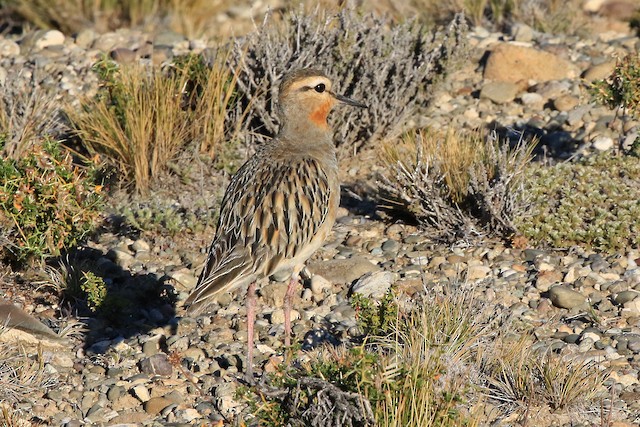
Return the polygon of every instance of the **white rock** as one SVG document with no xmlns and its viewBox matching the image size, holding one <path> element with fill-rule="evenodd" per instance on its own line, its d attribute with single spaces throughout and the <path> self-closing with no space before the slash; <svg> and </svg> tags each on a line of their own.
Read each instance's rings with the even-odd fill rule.
<svg viewBox="0 0 640 427">
<path fill-rule="evenodd" d="M 142 402 L 146 402 L 150 399 L 150 395 L 148 389 L 143 385 L 138 385 L 134 387 L 133 388 L 133 394 Z"/>
<path fill-rule="evenodd" d="M 315 294 L 322 294 L 326 290 L 332 290 L 332 284 L 326 279 L 322 275 L 315 274 L 311 279 L 310 287 L 311 291 Z"/>
<path fill-rule="evenodd" d="M 606 151 L 614 147 L 614 143 L 613 139 L 607 136 L 599 136 L 594 139 L 592 143 L 594 148 L 599 151 Z"/>
<path fill-rule="evenodd" d="M 381 298 L 385 295 L 395 280 L 394 274 L 387 271 L 379 271 L 372 273 L 368 273 L 363 276 L 352 286 L 351 291 L 354 293 L 358 293 L 366 297 Z"/>
<path fill-rule="evenodd" d="M 271 321 L 271 324 L 283 324 L 284 322 L 284 311 L 282 308 L 278 308 L 272 312 L 270 317 Z M 293 309 L 291 311 L 291 322 L 300 318 L 300 314 L 297 310 Z"/>
<path fill-rule="evenodd" d="M 49 30 L 40 37 L 37 41 L 35 45 L 37 49 L 43 49 L 52 46 L 56 46 L 64 44 L 65 38 L 64 34 L 57 30 Z"/>
</svg>

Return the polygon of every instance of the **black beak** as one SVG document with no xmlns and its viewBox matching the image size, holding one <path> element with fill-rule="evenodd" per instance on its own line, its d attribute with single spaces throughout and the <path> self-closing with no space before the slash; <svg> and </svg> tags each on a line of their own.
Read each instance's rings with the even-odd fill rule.
<svg viewBox="0 0 640 427">
<path fill-rule="evenodd" d="M 348 105 L 349 105 L 362 108 L 368 108 L 368 106 L 362 103 L 349 98 L 342 95 L 336 94 L 332 92 L 331 91 L 331 95 L 339 101 Z"/>
</svg>

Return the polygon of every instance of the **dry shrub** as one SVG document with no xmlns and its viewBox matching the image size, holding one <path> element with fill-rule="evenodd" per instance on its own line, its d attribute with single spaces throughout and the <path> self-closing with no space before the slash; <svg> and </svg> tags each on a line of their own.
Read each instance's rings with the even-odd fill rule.
<svg viewBox="0 0 640 427">
<path fill-rule="evenodd" d="M 531 161 L 533 145 L 520 140 L 513 148 L 499 141 L 495 133 L 483 138 L 480 132 L 468 133 L 449 131 L 442 134 L 423 131 L 412 131 L 404 135 L 400 142 L 390 141 L 384 144 L 382 158 L 389 170 L 381 179 L 379 186 L 382 198 L 394 207 L 406 210 L 418 220 L 420 224 L 432 231 L 435 238 L 450 241 L 469 238 L 480 235 L 491 234 L 508 237 L 517 232 L 513 219 L 526 213 L 528 204 L 522 186 L 522 178 L 525 166 Z"/>
<path fill-rule="evenodd" d="M 36 143 L 44 137 L 53 134 L 58 122 L 59 116 L 55 98 L 38 84 L 35 72 L 30 79 L 16 78 L 7 80 L 0 101 L 0 138 L 5 142 L 1 153 L 3 157 L 7 157 L 18 160 Z"/>
<path fill-rule="evenodd" d="M 315 13 L 293 12 L 281 23 L 269 18 L 253 33 L 234 42 L 235 54 L 231 59 L 231 69 L 239 69 L 237 86 L 238 96 L 237 111 L 232 113 L 232 120 L 237 121 L 248 105 L 251 119 L 245 126 L 254 140 L 260 141 L 275 134 L 279 124 L 275 109 L 277 86 L 283 75 L 290 70 L 311 67 L 322 69 L 332 78 L 337 91 L 367 104 L 368 110 L 338 109 L 332 116 L 337 144 L 350 151 L 355 151 L 366 144 L 373 145 L 378 141 L 399 134 L 409 118 L 429 103 L 435 86 L 449 71 L 454 60 L 466 55 L 465 43 L 466 25 L 462 16 L 455 17 L 447 29 L 430 32 L 415 20 L 395 24 L 389 19 L 371 14 L 361 14 L 350 8 L 344 8 L 335 15 L 316 9 Z"/>
<path fill-rule="evenodd" d="M 2 354 L 0 361 L 0 402 L 14 403 L 23 400 L 25 397 L 39 393 L 43 394 L 54 387 L 59 380 L 53 375 L 45 372 L 41 349 L 36 353 L 30 353 L 25 349 L 13 344 L 5 343 L 0 341 L 0 354 Z M 0 336 L 3 331 L 2 325 L 0 325 Z"/>
</svg>

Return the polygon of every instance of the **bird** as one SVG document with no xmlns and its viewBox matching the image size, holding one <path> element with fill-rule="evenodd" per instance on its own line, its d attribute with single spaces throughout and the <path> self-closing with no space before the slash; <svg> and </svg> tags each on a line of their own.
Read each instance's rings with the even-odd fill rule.
<svg viewBox="0 0 640 427">
<path fill-rule="evenodd" d="M 256 283 L 275 274 L 289 278 L 284 304 L 285 347 L 290 347 L 292 299 L 306 261 L 323 243 L 329 234 L 335 221 L 340 199 L 339 169 L 332 130 L 327 121 L 328 115 L 336 105 L 343 104 L 366 109 L 365 104 L 334 92 L 331 80 L 322 70 L 305 68 L 285 74 L 279 86 L 277 109 L 280 120 L 279 132 L 270 140 L 260 145 L 253 154 L 231 178 L 222 201 L 215 235 L 209 248 L 207 260 L 195 287 L 185 301 L 188 315 L 198 315 L 222 293 L 247 285 L 246 301 L 248 342 L 245 375 L 250 382 L 253 378 L 254 327 L 256 314 Z"/>
</svg>

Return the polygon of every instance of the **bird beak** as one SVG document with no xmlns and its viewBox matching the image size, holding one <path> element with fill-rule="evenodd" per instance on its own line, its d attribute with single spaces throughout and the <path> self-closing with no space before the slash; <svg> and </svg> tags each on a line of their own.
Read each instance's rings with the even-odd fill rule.
<svg viewBox="0 0 640 427">
<path fill-rule="evenodd" d="M 341 102 L 346 104 L 349 105 L 362 108 L 368 108 L 368 106 L 362 103 L 349 98 L 342 95 L 336 94 L 332 92 L 331 91 L 331 95 L 336 99 Z"/>
</svg>

